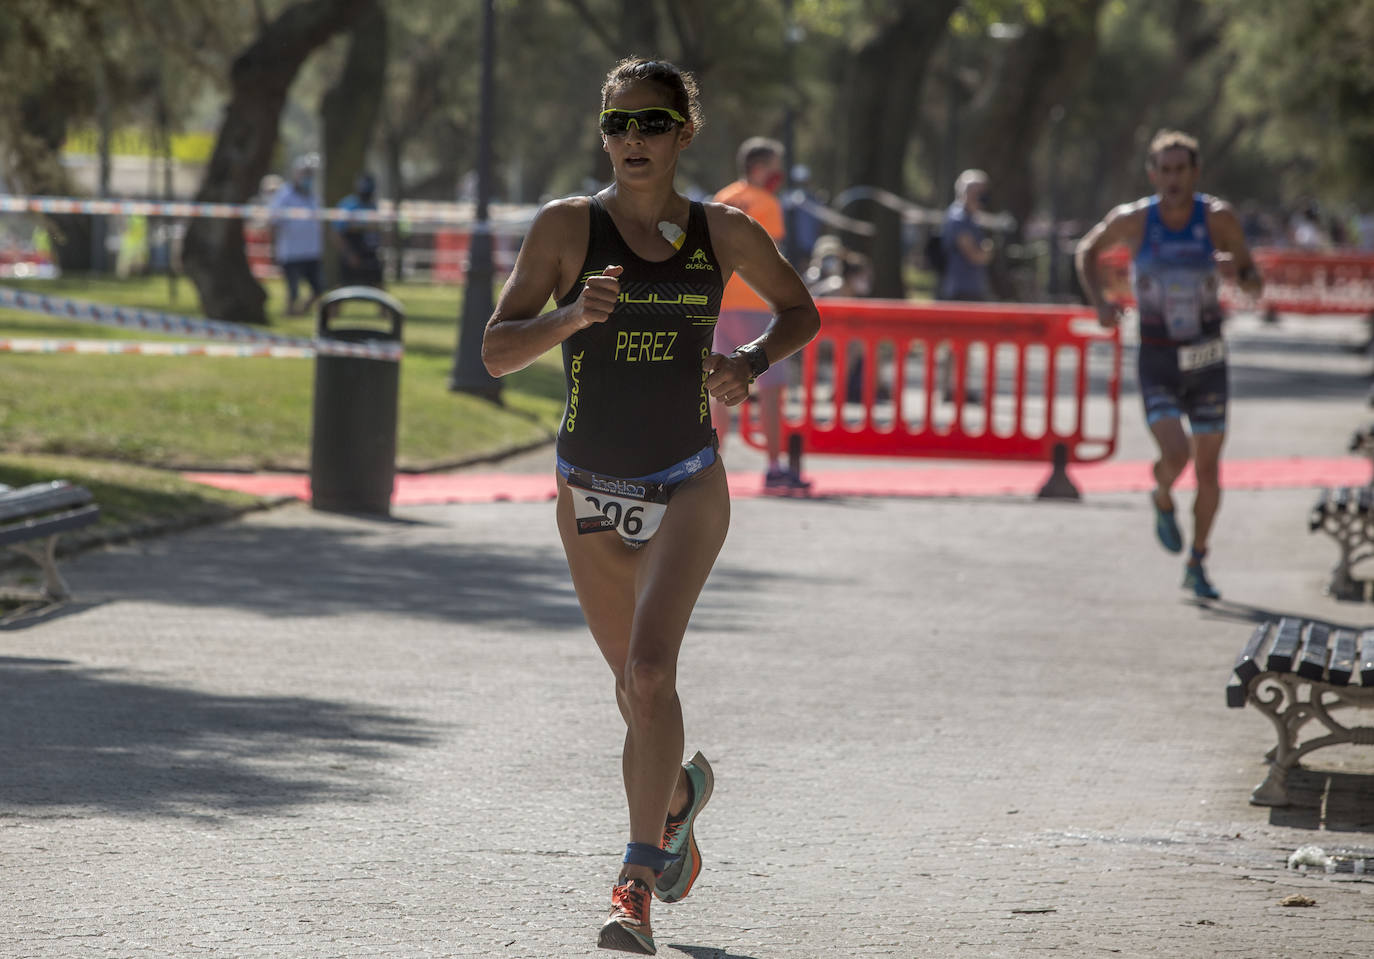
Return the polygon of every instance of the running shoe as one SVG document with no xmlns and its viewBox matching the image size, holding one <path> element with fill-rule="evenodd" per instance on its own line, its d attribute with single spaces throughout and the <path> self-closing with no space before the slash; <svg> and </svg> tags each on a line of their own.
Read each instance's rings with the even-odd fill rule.
<svg viewBox="0 0 1374 959">
<path fill-rule="evenodd" d="M 688 895 L 701 869 L 701 858 L 693 828 L 695 820 L 711 798 L 714 782 L 713 770 L 699 750 L 684 766 L 688 780 L 690 795 L 688 805 L 679 818 L 669 817 L 665 825 L 661 846 L 666 851 L 680 857 L 657 878 L 654 890 L 656 897 L 667 903 L 679 902 Z"/>
<path fill-rule="evenodd" d="M 1172 509 L 1167 511 L 1160 508 L 1151 492 L 1150 499 L 1155 511 L 1155 533 L 1161 544 L 1166 550 L 1172 553 L 1180 553 L 1183 548 L 1182 535 L 1176 519 L 1176 511 Z"/>
<path fill-rule="evenodd" d="M 1190 563 L 1185 565 L 1185 575 L 1182 586 L 1192 590 L 1197 598 L 1206 599 L 1220 599 L 1220 594 L 1209 581 L 1201 564 L 1194 564 Z"/>
<path fill-rule="evenodd" d="M 610 916 L 600 930 L 597 941 L 598 948 L 652 955 L 656 954 L 649 918 L 651 891 L 647 883 L 639 879 L 627 878 L 612 889 L 612 905 Z"/>
<path fill-rule="evenodd" d="M 786 495 L 803 494 L 809 492 L 812 484 L 808 481 L 802 479 L 800 475 L 782 467 L 770 468 L 765 474 L 764 489 L 766 493 L 778 493 Z"/>
</svg>

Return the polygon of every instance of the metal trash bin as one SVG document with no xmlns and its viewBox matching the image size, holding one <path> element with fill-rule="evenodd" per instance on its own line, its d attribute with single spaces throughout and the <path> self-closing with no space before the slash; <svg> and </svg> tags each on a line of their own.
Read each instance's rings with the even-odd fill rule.
<svg viewBox="0 0 1374 959">
<path fill-rule="evenodd" d="M 394 486 L 400 363 L 395 359 L 317 352 L 315 369 L 310 469 L 311 507 L 320 510 L 388 515 Z M 331 291 L 319 300 L 316 334 L 319 339 L 358 343 L 401 343 L 404 309 L 399 300 L 373 287 L 351 286 Z M 381 313 L 373 326 L 355 324 L 369 322 L 361 317 L 339 318 L 344 303 L 357 301 L 375 306 Z"/>
</svg>

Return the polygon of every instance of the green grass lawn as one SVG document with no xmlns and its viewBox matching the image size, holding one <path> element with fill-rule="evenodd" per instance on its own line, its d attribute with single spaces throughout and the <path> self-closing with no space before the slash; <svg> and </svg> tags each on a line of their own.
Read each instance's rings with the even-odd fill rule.
<svg viewBox="0 0 1374 959">
<path fill-rule="evenodd" d="M 0 454 L 45 454 L 173 469 L 304 469 L 308 467 L 314 360 L 302 359 L 125 356 L 0 353 Z M 389 290 L 406 306 L 400 381 L 397 466 L 401 469 L 431 469 L 525 447 L 553 437 L 562 409 L 562 372 L 556 352 L 504 380 L 501 405 L 448 389 L 462 297 L 461 288 L 403 283 Z M 195 289 L 185 278 L 177 282 L 175 296 L 166 277 L 129 279 L 73 276 L 53 281 L 5 281 L 8 286 L 94 301 L 200 315 Z M 158 340 L 147 334 L 0 308 L 0 337 Z M 301 336 L 313 335 L 314 317 L 287 317 L 272 312 L 270 331 Z M 285 296 L 280 281 L 269 282 L 269 311 L 280 311 Z"/>
</svg>

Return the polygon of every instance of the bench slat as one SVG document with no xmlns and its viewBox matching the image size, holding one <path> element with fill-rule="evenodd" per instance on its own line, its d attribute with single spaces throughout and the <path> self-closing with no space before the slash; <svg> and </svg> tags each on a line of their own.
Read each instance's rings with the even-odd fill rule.
<svg viewBox="0 0 1374 959">
<path fill-rule="evenodd" d="M 1266 661 L 1266 668 L 1270 671 L 1284 673 L 1291 672 L 1301 636 L 1302 620 L 1285 617 L 1280 620 L 1277 634 Z"/>
<path fill-rule="evenodd" d="M 1368 515 L 1374 503 L 1374 490 L 1367 486 L 1359 488 L 1357 500 L 1358 512 L 1362 515 Z"/>
<path fill-rule="evenodd" d="M 64 512 L 0 527 L 0 546 L 57 534 L 66 531 L 83 527 L 95 522 L 99 516 L 99 506 L 92 504 Z"/>
<path fill-rule="evenodd" d="M 1329 680 L 1333 685 L 1344 686 L 1348 684 L 1353 673 L 1357 638 L 1354 631 L 1346 629 L 1336 630 L 1332 638 L 1332 652 L 1328 674 Z"/>
<path fill-rule="evenodd" d="M 1340 512 L 1346 511 L 1350 504 L 1352 491 L 1350 487 L 1341 487 L 1337 489 L 1334 505 L 1335 511 Z"/>
<path fill-rule="evenodd" d="M 0 523 L 90 503 L 94 497 L 84 487 L 72 486 L 64 481 L 34 484 L 0 494 Z"/>
<path fill-rule="evenodd" d="M 1329 626 L 1323 623 L 1312 622 L 1305 629 L 1306 634 L 1298 664 L 1297 673 L 1304 678 L 1321 681 L 1325 672 L 1328 650 Z"/>
<path fill-rule="evenodd" d="M 1360 676 L 1361 685 L 1367 688 L 1374 688 L 1374 629 L 1363 631 L 1361 635 L 1359 660 Z"/>
<path fill-rule="evenodd" d="M 1251 679 L 1262 671 L 1259 661 L 1261 650 L 1270 633 L 1271 623 L 1266 621 L 1256 626 L 1249 639 L 1236 660 L 1233 669 L 1234 674 L 1242 684 L 1248 684 Z"/>
<path fill-rule="evenodd" d="M 1233 677 L 1226 687 L 1226 703 L 1229 708 L 1242 708 L 1246 704 L 1247 698 L 1247 686 Z"/>
</svg>

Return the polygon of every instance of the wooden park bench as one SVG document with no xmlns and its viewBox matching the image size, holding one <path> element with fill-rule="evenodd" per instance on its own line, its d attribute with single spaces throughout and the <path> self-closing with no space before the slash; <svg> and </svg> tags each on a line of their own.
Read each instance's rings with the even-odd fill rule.
<svg viewBox="0 0 1374 959">
<path fill-rule="evenodd" d="M 1371 464 L 1374 465 L 1374 423 L 1362 429 L 1357 429 L 1352 435 L 1349 447 L 1350 453 L 1366 457 L 1371 460 Z M 1374 485 L 1374 478 L 1370 481 Z"/>
<path fill-rule="evenodd" d="M 1354 578 L 1352 569 L 1355 564 L 1374 555 L 1374 488 L 1365 486 L 1328 488 L 1320 489 L 1317 500 L 1310 513 L 1309 528 L 1311 532 L 1324 531 L 1336 541 L 1340 554 L 1326 589 L 1327 594 L 1339 599 L 1364 599 L 1366 584 Z"/>
<path fill-rule="evenodd" d="M 62 533 L 92 524 L 98 519 L 99 509 L 88 490 L 61 480 L 15 488 L 0 485 L 0 545 L 27 556 L 39 566 L 43 574 L 42 599 L 56 601 L 69 598 L 70 590 L 57 568 L 56 555 L 58 537 Z"/>
<path fill-rule="evenodd" d="M 1374 629 L 1357 631 L 1292 617 L 1263 623 L 1255 629 L 1236 660 L 1231 681 L 1226 690 L 1227 706 L 1237 708 L 1250 704 L 1268 716 L 1277 731 L 1277 744 L 1265 757 L 1272 763 L 1266 779 L 1252 791 L 1251 804 L 1282 807 L 1289 804 L 1286 782 L 1289 773 L 1304 755 L 1325 746 L 1348 743 L 1374 746 L 1374 727 L 1343 724 L 1334 714 L 1347 709 L 1374 710 Z M 1304 727 L 1316 720 L 1315 734 L 1302 738 Z"/>
</svg>

